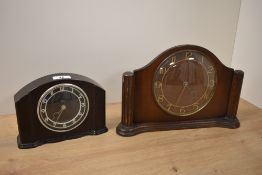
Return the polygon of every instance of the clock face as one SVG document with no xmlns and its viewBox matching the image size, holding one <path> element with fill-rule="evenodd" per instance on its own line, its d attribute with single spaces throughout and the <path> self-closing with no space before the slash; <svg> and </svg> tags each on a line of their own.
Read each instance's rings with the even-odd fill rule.
<svg viewBox="0 0 262 175">
<path fill-rule="evenodd" d="M 64 132 L 69 131 L 79 126 L 86 118 L 89 111 L 89 101 L 88 97 L 84 91 L 79 87 L 75 85 L 71 84 L 61 83 L 63 84 L 58 84 L 50 88 L 43 93 L 38 102 L 37 111 L 38 117 L 42 125 L 46 128 L 52 131 L 59 132 Z"/>
<path fill-rule="evenodd" d="M 217 82 L 217 76 L 215 67 L 209 57 L 198 51 L 192 50 L 185 50 L 176 52 L 165 59 L 158 67 L 155 73 L 153 80 L 153 86 L 154 98 L 157 103 L 163 110 L 172 115 L 179 116 L 188 116 L 195 113 L 199 111 L 207 105 L 212 98 L 215 91 L 216 86 Z"/>
</svg>

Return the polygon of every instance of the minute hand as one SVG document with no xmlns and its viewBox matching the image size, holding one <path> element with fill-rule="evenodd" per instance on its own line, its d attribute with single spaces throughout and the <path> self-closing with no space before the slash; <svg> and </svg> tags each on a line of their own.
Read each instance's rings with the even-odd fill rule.
<svg viewBox="0 0 262 175">
<path fill-rule="evenodd" d="M 188 84 L 189 83 L 185 82 L 183 84 L 183 89 L 182 89 L 180 94 L 177 99 L 175 103 L 176 106 L 177 104 L 180 100 L 184 92 L 184 91 Z"/>
<path fill-rule="evenodd" d="M 59 111 L 54 113 L 53 115 L 53 119 L 58 118 L 56 120 L 57 122 L 60 118 L 62 113 L 66 108 L 66 107 L 67 106 L 63 105 L 61 106 Z"/>
</svg>

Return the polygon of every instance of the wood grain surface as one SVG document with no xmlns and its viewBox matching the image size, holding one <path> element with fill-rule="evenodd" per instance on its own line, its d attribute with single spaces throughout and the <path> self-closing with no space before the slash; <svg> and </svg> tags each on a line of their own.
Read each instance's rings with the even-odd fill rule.
<svg viewBox="0 0 262 175">
<path fill-rule="evenodd" d="M 116 134 L 115 129 L 121 118 L 121 104 L 111 104 L 107 105 L 107 124 L 109 132 L 96 136 L 88 136 L 77 139 L 43 145 L 39 147 L 31 149 L 21 150 L 17 148 L 16 137 L 18 133 L 16 119 L 15 115 L 5 116 L 0 116 L 0 175 L 10 174 L 29 175 L 36 175 L 46 174 L 53 175 L 57 174 L 70 175 L 77 175 L 81 174 L 90 175 L 104 174 L 109 175 L 154 175 L 152 174 L 170 175 L 262 175 L 262 110 L 241 99 L 238 114 L 241 125 L 239 129 L 211 128 L 193 129 L 145 133 L 131 137 L 121 137 Z"/>
</svg>

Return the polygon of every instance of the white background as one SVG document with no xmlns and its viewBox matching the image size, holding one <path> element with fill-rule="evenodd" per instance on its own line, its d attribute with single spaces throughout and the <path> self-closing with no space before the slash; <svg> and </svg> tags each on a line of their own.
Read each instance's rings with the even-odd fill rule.
<svg viewBox="0 0 262 175">
<path fill-rule="evenodd" d="M 243 36 L 245 31 L 237 32 L 240 4 L 240 0 L 123 0 L 22 0 L 0 0 L 0 83 L 0 114 L 15 113 L 13 95 L 22 87 L 35 79 L 48 74 L 59 72 L 69 72 L 81 74 L 90 77 L 102 85 L 107 93 L 107 102 L 121 102 L 121 77 L 123 72 L 142 67 L 163 51 L 176 45 L 185 44 L 196 44 L 207 48 L 220 58 L 225 65 L 231 66 L 232 57 L 236 33 Z M 238 59 L 242 45 L 237 43 L 233 62 Z M 237 37 L 237 42 L 245 42 L 245 38 Z M 242 69 L 247 69 L 240 64 L 233 64 Z M 262 3 L 258 1 L 247 1 L 246 3 Z M 251 19 L 247 17 L 242 26 Z M 253 5 L 262 10 L 261 6 Z M 252 8 L 246 9 L 252 13 Z M 257 17 L 256 23 L 261 23 Z"/>
<path fill-rule="evenodd" d="M 232 67 L 240 69 L 244 71 L 245 73 L 244 77 L 244 81 L 242 89 L 242 98 L 246 99 L 262 109 L 262 58 L 261 54 L 262 50 L 262 0 L 242 0 L 236 38 L 233 57 L 232 62 Z"/>
</svg>

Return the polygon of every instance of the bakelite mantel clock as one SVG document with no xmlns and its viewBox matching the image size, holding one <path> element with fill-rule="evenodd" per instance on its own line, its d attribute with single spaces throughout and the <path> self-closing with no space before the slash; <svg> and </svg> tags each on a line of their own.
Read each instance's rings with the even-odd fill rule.
<svg viewBox="0 0 262 175">
<path fill-rule="evenodd" d="M 133 72 L 126 72 L 123 74 L 122 97 L 122 119 L 116 130 L 119 135 L 126 136 L 131 136 L 143 132 L 150 131 L 180 129 L 206 127 L 211 127 L 216 126 L 220 127 L 235 128 L 239 127 L 239 121 L 236 116 L 244 73 L 240 70 L 234 70 L 222 64 L 216 56 L 208 50 L 202 47 L 193 45 L 182 45 L 166 50 L 158 56 L 150 63 L 144 67 Z"/>
<path fill-rule="evenodd" d="M 96 135 L 101 134 L 107 131 L 105 124 L 105 93 L 104 89 L 91 79 L 81 75 L 69 73 L 59 73 L 45 76 L 34 81 L 25 86 L 14 95 L 19 134 L 17 138 L 18 148 L 30 148 L 38 146 L 45 143 L 65 140 L 75 138 L 86 135 Z"/>
</svg>

